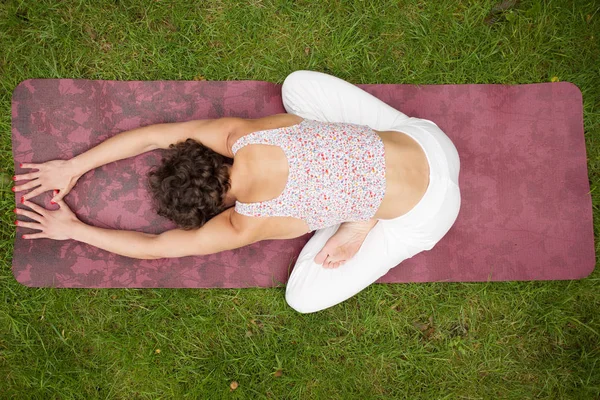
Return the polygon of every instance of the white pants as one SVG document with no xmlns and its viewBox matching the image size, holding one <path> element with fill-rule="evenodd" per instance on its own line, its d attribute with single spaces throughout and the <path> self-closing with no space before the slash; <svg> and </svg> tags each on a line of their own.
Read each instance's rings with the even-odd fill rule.
<svg viewBox="0 0 600 400">
<path fill-rule="evenodd" d="M 351 297 L 374 282 L 402 261 L 431 248 L 446 234 L 456 220 L 460 206 L 460 195 L 458 184 L 460 163 L 457 151 L 450 139 L 431 121 L 409 117 L 355 86 L 338 78 L 322 73 L 310 71 L 296 71 L 287 77 L 282 86 L 283 105 L 288 112 L 308 119 L 331 122 L 345 122 L 366 125 L 378 131 L 399 131 L 410 136 L 420 144 L 426 154 L 430 168 L 430 182 L 425 194 L 418 204 L 406 214 L 392 220 L 380 220 L 370 232 L 356 255 L 337 269 L 327 269 L 314 262 L 314 258 L 340 226 L 338 225 L 318 230 L 301 251 L 287 284 L 286 299 L 290 306 L 301 313 L 315 312 L 335 305 Z"/>
</svg>

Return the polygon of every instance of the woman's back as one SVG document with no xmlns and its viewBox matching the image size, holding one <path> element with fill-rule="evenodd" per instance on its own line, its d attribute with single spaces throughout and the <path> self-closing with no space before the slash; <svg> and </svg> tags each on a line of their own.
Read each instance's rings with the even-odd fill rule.
<svg viewBox="0 0 600 400">
<path fill-rule="evenodd" d="M 366 221 L 373 217 L 380 204 L 385 192 L 385 164 L 383 143 L 377 134 L 369 127 L 344 123 L 329 123 L 307 120 L 303 120 L 298 124 L 288 127 L 254 132 L 241 138 L 234 143 L 232 150 L 234 154 L 247 145 L 270 145 L 279 147 L 284 151 L 288 165 L 288 180 L 282 193 L 275 198 L 260 202 L 248 203 L 237 201 L 236 211 L 244 215 L 261 217 L 268 216 L 291 216 L 306 221 L 312 231 L 347 221 Z"/>
<path fill-rule="evenodd" d="M 257 126 L 249 132 L 238 132 L 231 140 L 235 161 L 231 180 L 243 179 L 246 191 L 238 196 L 236 211 L 244 215 L 262 217 L 268 216 L 291 217 L 305 221 L 304 230 L 313 230 L 347 221 L 361 221 L 382 217 L 377 215 L 378 211 L 393 218 L 403 204 L 392 196 L 385 195 L 387 206 L 380 209 L 385 192 L 405 194 L 417 191 L 425 191 L 427 182 L 417 182 L 416 188 L 406 188 L 401 175 L 407 173 L 400 159 L 409 151 L 416 152 L 406 140 L 414 141 L 405 135 L 395 132 L 389 139 L 385 139 L 385 132 L 379 134 L 365 126 L 346 124 L 336 124 L 305 120 L 292 115 L 282 116 L 269 126 Z M 405 140 L 397 141 L 398 136 L 405 136 Z M 386 163 L 389 169 L 386 184 Z"/>
</svg>

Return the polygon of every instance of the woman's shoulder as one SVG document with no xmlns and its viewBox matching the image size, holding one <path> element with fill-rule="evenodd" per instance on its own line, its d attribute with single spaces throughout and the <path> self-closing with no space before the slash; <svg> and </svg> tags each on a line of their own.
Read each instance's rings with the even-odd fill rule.
<svg viewBox="0 0 600 400">
<path fill-rule="evenodd" d="M 256 132 L 289 127 L 300 123 L 303 119 L 300 117 L 293 114 L 277 114 L 271 116 L 254 119 L 242 119 L 241 122 L 236 125 L 235 128 L 228 137 L 228 147 L 233 153 L 233 146 L 241 139 Z"/>
</svg>

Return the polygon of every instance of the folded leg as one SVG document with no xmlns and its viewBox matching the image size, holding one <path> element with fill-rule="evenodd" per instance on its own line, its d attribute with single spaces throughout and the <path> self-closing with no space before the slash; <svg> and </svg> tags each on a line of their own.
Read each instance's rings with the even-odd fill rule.
<svg viewBox="0 0 600 400">
<path fill-rule="evenodd" d="M 436 243 L 444 237 L 456 220 L 460 206 L 460 190 L 451 182 L 436 182 L 427 199 L 408 214 L 392 220 L 380 220 L 369 233 L 356 255 L 336 269 L 328 269 L 314 262 L 314 258 L 332 235 L 336 232 L 337 226 L 325 228 L 316 232 L 300 253 L 286 287 L 286 300 L 291 307 L 302 313 L 316 312 L 340 303 L 353 296 L 377 280 L 395 266 L 421 252 L 432 249 Z"/>
<path fill-rule="evenodd" d="M 336 77 L 315 71 L 297 71 L 290 74 L 285 80 L 282 87 L 282 95 L 284 107 L 288 112 L 306 118 L 326 122 L 343 122 L 369 126 L 376 130 L 387 130 L 405 120 L 409 117 L 368 93 L 352 84 Z"/>
<path fill-rule="evenodd" d="M 422 247 L 418 244 L 403 243 L 397 241 L 399 235 L 392 233 L 393 228 L 384 221 L 380 222 L 371 230 L 358 252 L 354 257 L 335 269 L 328 269 L 314 262 L 314 258 L 326 242 L 337 230 L 337 226 L 318 230 L 301 252 L 286 286 L 286 302 L 298 312 L 307 313 L 319 311 L 337 304 L 353 296 L 374 282 L 404 260 L 421 251 Z"/>
</svg>

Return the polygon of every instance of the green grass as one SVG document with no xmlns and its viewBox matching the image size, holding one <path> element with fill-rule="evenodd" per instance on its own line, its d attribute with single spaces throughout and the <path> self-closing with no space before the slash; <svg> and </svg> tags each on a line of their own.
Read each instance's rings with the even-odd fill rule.
<svg viewBox="0 0 600 400">
<path fill-rule="evenodd" d="M 445 283 L 374 285 L 343 304 L 313 315 L 298 315 L 285 304 L 283 289 L 208 290 L 143 290 L 33 289 L 17 284 L 10 270 L 14 236 L 10 118 L 11 92 L 20 81 L 30 78 L 74 78 L 130 80 L 255 79 L 280 82 L 295 69 L 312 69 L 327 72 L 356 83 L 405 83 L 409 84 L 549 82 L 553 77 L 575 83 L 583 91 L 585 127 L 597 238 L 599 231 L 600 137 L 600 4 L 593 1 L 525 1 L 499 15 L 491 25 L 484 21 L 496 1 L 260 1 L 148 1 L 142 4 L 132 1 L 6 1 L 0 2 L 0 295 L 0 398 L 65 399 L 247 398 L 356 399 L 384 398 L 465 399 L 597 399 L 600 395 L 600 271 L 583 280 L 563 282 Z M 231 381 L 239 382 L 239 388 L 230 391 Z"/>
</svg>

